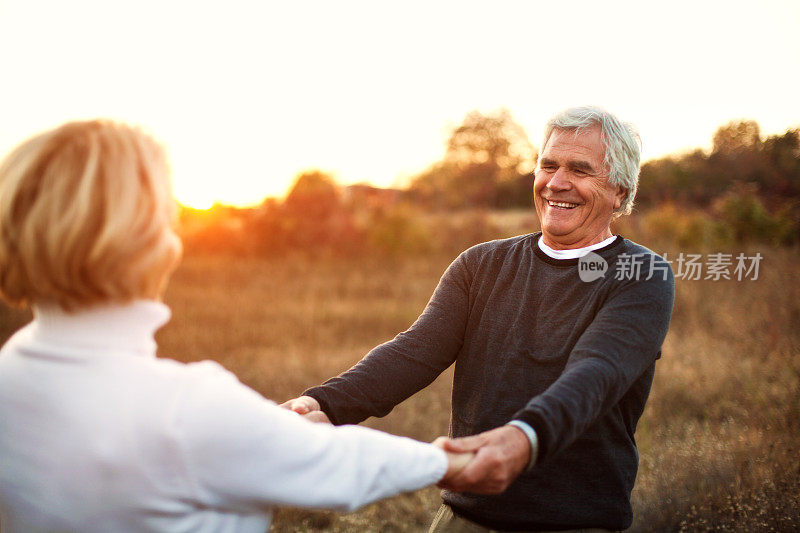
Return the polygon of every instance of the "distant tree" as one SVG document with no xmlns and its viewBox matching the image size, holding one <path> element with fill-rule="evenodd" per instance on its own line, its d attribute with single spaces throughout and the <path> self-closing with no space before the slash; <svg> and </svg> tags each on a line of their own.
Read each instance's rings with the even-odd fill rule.
<svg viewBox="0 0 800 533">
<path fill-rule="evenodd" d="M 285 201 L 285 206 L 290 212 L 302 214 L 312 219 L 321 219 L 329 216 L 339 209 L 341 199 L 339 187 L 332 176 L 319 170 L 312 170 L 301 173 L 296 179 Z"/>
<path fill-rule="evenodd" d="M 713 147 L 709 154 L 699 150 L 679 156 L 673 156 L 649 161 L 642 166 L 639 193 L 637 197 L 638 205 L 643 208 L 669 203 L 707 208 L 714 204 L 716 214 L 737 240 L 750 239 L 765 240 L 768 233 L 773 242 L 788 243 L 800 240 L 796 233 L 800 227 L 800 130 L 792 129 L 781 135 L 772 135 L 762 140 L 758 124 L 753 121 L 735 121 L 719 127 L 713 137 Z"/>
<path fill-rule="evenodd" d="M 800 224 L 792 212 L 792 206 L 785 205 L 777 209 L 767 209 L 758 194 L 757 185 L 753 183 L 736 183 L 731 189 L 714 201 L 713 208 L 737 243 L 752 241 L 769 242 L 776 245 L 796 243 L 799 237 L 798 232 Z"/>
<path fill-rule="evenodd" d="M 292 237 L 293 221 L 286 216 L 286 210 L 284 205 L 274 198 L 267 198 L 249 220 L 246 230 L 250 241 L 250 245 L 254 251 L 262 255 L 272 255 L 286 252 L 292 245 Z"/>
<path fill-rule="evenodd" d="M 500 209 L 523 208 L 531 208 L 533 205 L 533 193 L 532 195 L 534 176 L 533 172 L 520 173 L 509 179 L 505 179 L 499 182 L 496 189 L 494 206 Z"/>
<path fill-rule="evenodd" d="M 763 189 L 766 194 L 781 198 L 791 197 L 800 200 L 800 130 L 792 129 L 781 135 L 769 136 L 762 145 L 763 154 L 769 166 Z"/>
<path fill-rule="evenodd" d="M 713 137 L 713 146 L 712 153 L 727 154 L 732 154 L 757 151 L 761 146 L 760 128 L 756 121 L 748 120 L 742 120 L 740 121 L 733 121 L 718 128 Z"/>
<path fill-rule="evenodd" d="M 675 202 L 680 200 L 680 195 L 689 191 L 688 177 L 684 172 L 679 159 L 674 157 L 666 157 L 645 162 L 642 166 L 640 173 L 640 181 L 636 199 L 636 207 L 647 207 L 667 202 Z"/>
<path fill-rule="evenodd" d="M 412 181 L 410 192 L 412 197 L 438 207 L 454 208 L 471 207 L 513 207 L 519 205 L 530 205 L 530 189 L 525 186 L 526 176 L 535 165 L 536 153 L 522 127 L 515 122 L 508 110 L 501 109 L 488 115 L 473 110 L 466 115 L 461 125 L 454 129 L 451 133 L 443 159 L 419 175 Z"/>
<path fill-rule="evenodd" d="M 301 250 L 307 253 L 345 253 L 356 246 L 360 237 L 354 223 L 352 215 L 345 207 L 342 200 L 341 190 L 332 175 L 319 170 L 305 171 L 297 177 L 282 207 L 279 218 L 280 228 L 286 243 L 290 249 Z M 266 220 L 270 219 L 265 212 Z"/>
<path fill-rule="evenodd" d="M 516 123 L 507 109 L 501 109 L 493 113 L 485 115 L 477 111 L 472 111 L 467 114 L 460 126 L 454 129 L 448 141 L 445 159 L 461 166 L 486 163 L 506 175 L 497 178 L 507 177 L 531 170 L 535 159 L 535 151 L 530 142 L 524 129 Z"/>
</svg>

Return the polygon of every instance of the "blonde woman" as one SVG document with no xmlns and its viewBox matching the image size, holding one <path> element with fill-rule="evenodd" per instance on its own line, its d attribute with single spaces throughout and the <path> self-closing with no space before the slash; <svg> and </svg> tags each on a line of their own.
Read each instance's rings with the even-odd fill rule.
<svg viewBox="0 0 800 533">
<path fill-rule="evenodd" d="M 351 509 L 403 491 L 414 490 L 448 478 L 461 469 L 470 456 L 446 454 L 439 447 L 358 427 L 314 424 L 260 396 L 214 362 L 184 364 L 157 357 L 153 333 L 168 320 L 171 314 L 160 298 L 181 254 L 181 243 L 171 227 L 175 208 L 163 151 L 150 137 L 131 127 L 108 121 L 73 122 L 32 138 L 14 150 L 0 166 L 0 293 L 10 304 L 32 305 L 35 320 L 14 335 L 0 351 L 0 528 L 4 531 L 266 531 L 274 505 Z"/>
</svg>

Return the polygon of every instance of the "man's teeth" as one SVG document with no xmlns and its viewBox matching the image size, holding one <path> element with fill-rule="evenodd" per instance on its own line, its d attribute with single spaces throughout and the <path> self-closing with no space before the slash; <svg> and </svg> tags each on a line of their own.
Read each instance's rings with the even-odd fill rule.
<svg viewBox="0 0 800 533">
<path fill-rule="evenodd" d="M 577 207 L 578 204 L 563 202 L 556 202 L 548 200 L 548 204 L 552 207 L 557 207 L 570 209 L 572 208 Z"/>
</svg>

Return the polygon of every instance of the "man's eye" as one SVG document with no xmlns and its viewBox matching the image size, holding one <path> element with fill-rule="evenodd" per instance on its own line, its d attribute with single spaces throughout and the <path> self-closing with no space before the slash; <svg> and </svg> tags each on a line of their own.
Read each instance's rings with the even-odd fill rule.
<svg viewBox="0 0 800 533">
<path fill-rule="evenodd" d="M 541 168 L 547 172 L 555 172 L 557 168 L 557 167 L 550 165 L 546 165 Z"/>
</svg>

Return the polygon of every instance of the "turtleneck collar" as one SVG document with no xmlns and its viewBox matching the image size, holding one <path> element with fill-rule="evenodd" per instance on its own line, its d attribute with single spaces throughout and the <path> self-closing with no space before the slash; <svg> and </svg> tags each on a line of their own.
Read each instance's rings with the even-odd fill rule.
<svg viewBox="0 0 800 533">
<path fill-rule="evenodd" d="M 145 356 L 155 356 L 156 352 L 155 332 L 172 317 L 169 308 L 162 303 L 152 300 L 136 300 L 125 304 L 105 304 L 68 312 L 53 304 L 33 305 L 34 319 L 31 332 L 35 341 L 57 346 L 62 350 L 72 350 L 96 352 L 128 353 Z"/>
</svg>

